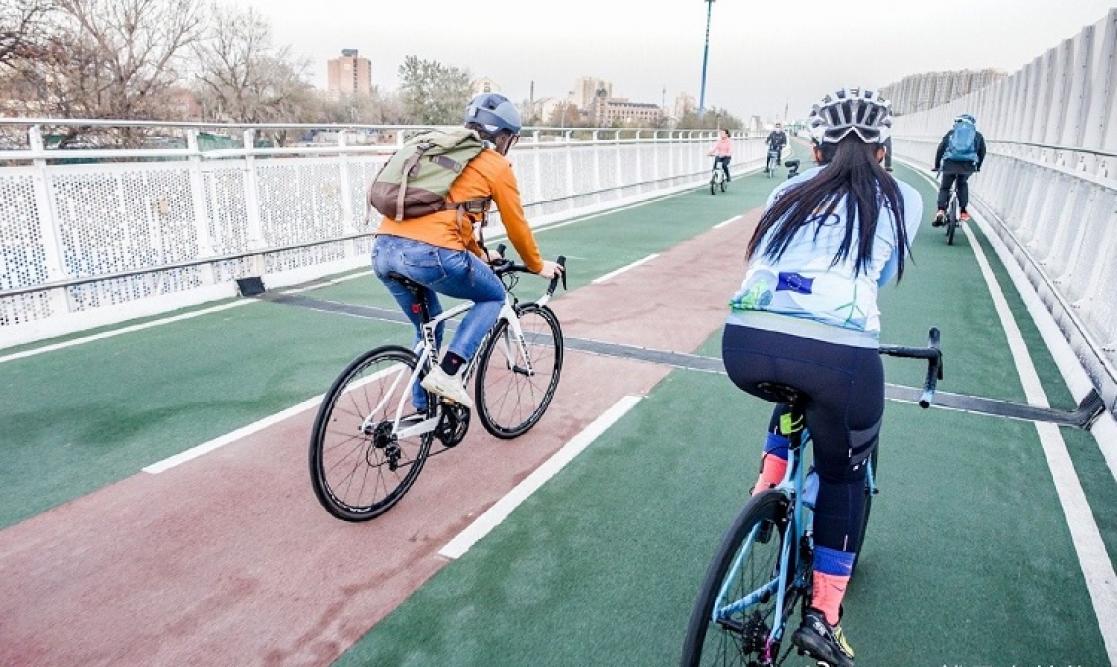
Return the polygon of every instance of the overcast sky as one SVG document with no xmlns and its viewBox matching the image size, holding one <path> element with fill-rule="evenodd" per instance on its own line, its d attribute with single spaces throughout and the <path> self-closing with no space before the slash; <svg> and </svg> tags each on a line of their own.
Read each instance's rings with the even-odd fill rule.
<svg viewBox="0 0 1117 667">
<path fill-rule="evenodd" d="M 658 104 L 665 87 L 669 105 L 681 90 L 698 96 L 705 22 L 705 3 L 698 0 L 621 1 L 445 0 L 221 0 L 230 4 L 252 4 L 272 19 L 275 39 L 310 60 L 315 84 L 325 87 L 326 60 L 345 48 L 356 48 L 371 60 L 374 85 L 389 89 L 397 87 L 396 70 L 409 53 L 468 68 L 474 76 L 493 78 L 514 101 L 526 99 L 533 79 L 536 97 L 564 96 L 580 75 L 597 76 L 613 82 L 615 95 Z M 811 102 L 826 91 L 844 85 L 882 86 L 911 73 L 936 70 L 995 67 L 1011 73 L 1057 43 L 1102 18 L 1116 0 L 903 0 L 860 2 L 853 0 L 794 0 L 790 1 L 716 0 L 713 6 L 707 102 L 743 116 L 781 114 L 787 102 L 793 117 L 803 115 Z"/>
</svg>

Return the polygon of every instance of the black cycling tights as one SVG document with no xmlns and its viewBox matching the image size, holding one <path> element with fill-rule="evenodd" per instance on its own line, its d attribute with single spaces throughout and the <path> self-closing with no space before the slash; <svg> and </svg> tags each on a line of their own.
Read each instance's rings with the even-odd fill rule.
<svg viewBox="0 0 1117 667">
<path fill-rule="evenodd" d="M 842 551 L 853 552 L 859 542 L 865 498 L 866 461 L 877 444 L 884 404 L 883 369 L 878 350 L 836 344 L 732 324 L 726 326 L 723 336 L 723 360 L 729 376 L 743 391 L 767 399 L 757 385 L 765 382 L 783 384 L 797 389 L 807 397 L 804 408 L 813 443 L 814 463 L 820 481 L 814 521 L 814 537 L 818 545 Z M 788 410 L 788 405 L 777 404 L 772 421 Z"/>
</svg>

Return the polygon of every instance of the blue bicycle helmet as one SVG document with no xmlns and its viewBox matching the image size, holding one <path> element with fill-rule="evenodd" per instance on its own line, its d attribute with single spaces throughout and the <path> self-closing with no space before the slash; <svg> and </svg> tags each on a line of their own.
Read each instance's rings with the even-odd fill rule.
<svg viewBox="0 0 1117 667">
<path fill-rule="evenodd" d="M 464 120 L 465 125 L 474 124 L 479 125 L 488 134 L 494 137 L 504 130 L 514 135 L 518 135 L 522 127 L 522 122 L 520 114 L 514 105 L 504 96 L 498 93 L 484 93 L 476 96 L 469 103 L 465 111 Z"/>
<path fill-rule="evenodd" d="M 967 122 L 976 125 L 976 120 L 974 116 L 970 114 L 966 113 L 955 117 L 954 122 Z"/>
</svg>

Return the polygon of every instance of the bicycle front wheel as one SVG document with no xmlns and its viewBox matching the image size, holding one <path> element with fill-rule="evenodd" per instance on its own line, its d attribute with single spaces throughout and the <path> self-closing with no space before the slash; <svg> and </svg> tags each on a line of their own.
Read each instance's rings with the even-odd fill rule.
<svg viewBox="0 0 1117 667">
<path fill-rule="evenodd" d="M 433 431 L 400 440 L 394 431 L 394 421 L 400 402 L 405 401 L 403 416 L 412 414 L 409 380 L 417 362 L 416 354 L 404 347 L 386 346 L 367 352 L 351 362 L 335 381 L 321 403 L 312 430 L 309 452 L 309 463 L 312 485 L 319 502 L 333 516 L 346 521 L 365 521 L 380 515 L 396 504 L 411 487 L 424 465 L 434 436 Z"/>
<path fill-rule="evenodd" d="M 779 652 L 779 645 L 766 646 L 773 625 L 786 623 L 786 611 L 791 609 L 794 599 L 785 599 L 785 609 L 776 609 L 780 556 L 788 527 L 788 499 L 782 492 L 771 490 L 752 497 L 728 531 L 707 572 L 689 622 L 680 664 L 685 667 L 704 665 L 760 665 L 765 656 L 775 660 Z M 795 556 L 793 552 L 790 567 L 794 568 Z M 788 582 L 795 578 L 789 572 Z"/>
<path fill-rule="evenodd" d="M 506 439 L 518 437 L 532 428 L 542 417 L 553 397 L 559 381 L 563 360 L 563 338 L 557 317 L 548 307 L 529 304 L 517 309 L 524 340 L 522 348 L 507 321 L 500 321 L 479 356 L 475 388 L 477 416 L 486 430 L 496 437 Z"/>
</svg>

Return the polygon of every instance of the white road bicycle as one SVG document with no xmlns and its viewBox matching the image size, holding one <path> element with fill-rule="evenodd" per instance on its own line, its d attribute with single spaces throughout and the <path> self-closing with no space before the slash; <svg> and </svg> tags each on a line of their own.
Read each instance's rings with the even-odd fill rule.
<svg viewBox="0 0 1117 667">
<path fill-rule="evenodd" d="M 427 409 L 417 413 L 412 404 L 413 389 L 440 359 L 437 330 L 474 306 L 467 302 L 432 317 L 424 299 L 416 298 L 422 334 L 414 349 L 398 346 L 381 346 L 355 358 L 334 382 L 321 403 L 312 429 L 309 451 L 310 476 L 317 499 L 330 514 L 345 521 L 366 521 L 381 515 L 396 504 L 413 485 L 429 455 L 433 441 L 438 438 L 443 447 L 438 454 L 459 444 L 469 429 L 470 409 L 425 392 Z M 513 293 L 521 273 L 531 272 L 524 266 L 502 259 L 491 266 L 506 287 L 506 299 L 497 321 L 464 371 L 466 382 L 474 380 L 476 412 L 484 428 L 495 437 L 509 439 L 523 435 L 540 420 L 552 400 L 559 381 L 563 358 L 563 337 L 557 317 L 547 305 L 561 278 L 552 279 L 544 295 L 534 302 L 520 303 Z M 398 274 L 394 278 L 418 295 L 421 286 Z M 565 266 L 565 258 L 560 256 L 556 262 Z"/>
</svg>

